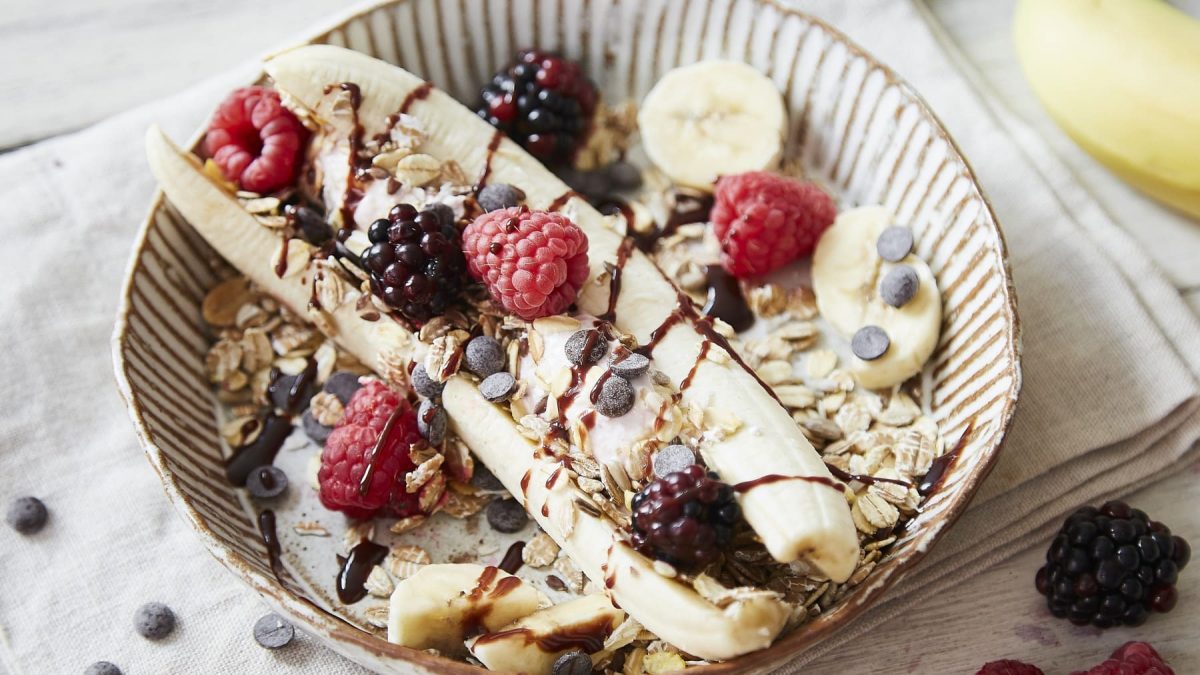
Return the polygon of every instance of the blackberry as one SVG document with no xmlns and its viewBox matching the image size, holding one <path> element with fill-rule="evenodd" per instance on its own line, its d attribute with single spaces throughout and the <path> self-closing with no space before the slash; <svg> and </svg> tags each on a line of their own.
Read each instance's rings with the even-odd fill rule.
<svg viewBox="0 0 1200 675">
<path fill-rule="evenodd" d="M 685 571 L 698 570 L 717 560 L 721 551 L 731 541 L 734 527 L 741 518 L 741 510 L 735 500 L 733 488 L 716 480 L 715 474 L 706 475 L 702 467 L 693 464 L 685 469 L 653 481 L 632 499 L 633 546 L 645 555 L 667 562 Z"/>
<path fill-rule="evenodd" d="M 1145 622 L 1150 611 L 1166 612 L 1173 608 L 1177 598 L 1175 584 L 1178 573 L 1190 559 L 1190 547 L 1184 539 L 1172 535 L 1167 527 L 1121 501 L 1109 501 L 1099 508 L 1084 506 L 1068 517 L 1047 552 L 1047 562 L 1036 574 L 1036 588 L 1045 596 L 1051 613 L 1079 625 L 1091 624 L 1101 628 L 1123 625 L 1137 626 Z"/>
<path fill-rule="evenodd" d="M 419 212 L 410 204 L 399 204 L 392 208 L 388 218 L 373 221 L 367 230 L 371 245 L 362 253 L 361 262 L 369 274 L 373 292 L 407 319 L 419 324 L 445 312 L 457 298 L 466 281 L 466 267 L 457 229 L 452 216 L 447 217 L 446 211 L 431 207 Z"/>
<path fill-rule="evenodd" d="M 597 95 L 595 87 L 583 74 L 578 64 L 553 53 L 527 49 L 519 53 L 516 61 L 494 75 L 490 83 L 483 87 L 477 113 L 541 160 L 553 164 L 569 163 L 585 136 L 596 105 Z"/>
</svg>

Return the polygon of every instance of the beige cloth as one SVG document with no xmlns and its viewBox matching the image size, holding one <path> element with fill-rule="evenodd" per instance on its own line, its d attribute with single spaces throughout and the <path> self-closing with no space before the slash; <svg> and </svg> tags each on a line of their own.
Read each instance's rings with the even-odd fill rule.
<svg viewBox="0 0 1200 675">
<path fill-rule="evenodd" d="M 0 527 L 0 663 L 14 673 L 73 673 L 100 659 L 114 661 L 128 673 L 273 672 L 362 672 L 308 638 L 295 648 L 269 653 L 253 643 L 250 627 L 266 606 L 208 556 L 181 519 L 174 517 L 137 445 L 113 384 L 108 342 L 125 260 L 154 187 L 143 160 L 142 133 L 155 120 L 176 138 L 186 138 L 225 90 L 252 72 L 246 69 L 88 129 L 0 157 L 1 315 L 8 321 L 0 340 L 5 385 L 0 388 L 0 502 L 24 493 L 42 496 L 53 514 L 47 530 L 29 539 Z M 962 577 L 1007 555 L 1017 538 L 1045 528 L 1072 506 L 1144 484 L 1180 465 L 1200 437 L 1200 322 L 1135 244 L 1079 189 L 1027 128 L 970 87 L 910 4 L 886 0 L 828 1 L 803 4 L 833 21 L 909 79 L 941 115 L 977 170 L 1008 236 L 1024 329 L 1024 384 L 1019 411 L 1003 457 L 971 509 L 922 566 L 864 619 L 805 657 L 812 658 L 913 605 L 915 592 L 929 584 Z M 166 602 L 177 611 L 181 627 L 164 645 L 137 638 L 131 626 L 135 608 L 150 599 Z"/>
</svg>

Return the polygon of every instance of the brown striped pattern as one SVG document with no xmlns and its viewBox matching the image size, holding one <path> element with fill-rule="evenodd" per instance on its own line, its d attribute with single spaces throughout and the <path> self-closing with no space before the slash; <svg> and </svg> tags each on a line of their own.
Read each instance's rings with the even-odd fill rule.
<svg viewBox="0 0 1200 675">
<path fill-rule="evenodd" d="M 532 45 L 560 50 L 581 61 L 609 100 L 642 97 L 666 69 L 703 58 L 727 57 L 747 61 L 769 75 L 782 89 L 791 114 L 785 155 L 838 195 L 844 205 L 884 203 L 916 231 L 918 253 L 928 260 L 942 289 L 945 307 L 943 334 L 924 383 L 923 394 L 951 444 L 973 422 L 972 437 L 939 490 L 866 583 L 833 610 L 766 651 L 707 671 L 759 672 L 783 662 L 865 608 L 919 558 L 962 510 L 993 464 L 1010 421 L 1020 381 L 1017 315 L 1003 238 L 965 160 L 926 105 L 896 75 L 826 24 L 763 0 L 398 0 L 361 12 L 310 39 L 366 52 L 410 69 L 469 102 L 482 82 L 518 48 Z M 355 633 L 336 617 L 295 598 L 272 578 L 251 510 L 225 482 L 212 393 L 202 370 L 207 337 L 198 310 L 204 292 L 218 278 L 209 249 L 169 205 L 158 199 L 152 207 L 127 282 L 115 351 L 119 381 L 146 451 L 172 499 L 221 561 L 340 651 L 383 672 L 468 672 L 473 670 Z"/>
</svg>

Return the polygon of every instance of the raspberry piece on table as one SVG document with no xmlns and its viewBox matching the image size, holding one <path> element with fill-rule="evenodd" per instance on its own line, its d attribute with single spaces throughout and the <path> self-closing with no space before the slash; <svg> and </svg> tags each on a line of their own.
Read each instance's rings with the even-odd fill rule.
<svg viewBox="0 0 1200 675">
<path fill-rule="evenodd" d="M 722 177 L 716 182 L 713 207 L 710 218 L 721 247 L 721 262 L 728 272 L 738 278 L 764 274 L 812 252 L 822 234 L 833 222 L 836 216 L 836 207 L 832 199 L 816 185 L 768 172 L 757 171 Z"/>
<path fill-rule="evenodd" d="M 307 131 L 295 115 L 284 107 L 277 92 L 260 86 L 251 86 L 235 90 L 218 107 L 212 118 L 205 139 L 205 150 L 222 171 L 223 175 L 244 190 L 260 193 L 269 193 L 286 187 L 294 181 Z"/>
<path fill-rule="evenodd" d="M 1112 653 L 1110 658 L 1086 671 L 1076 671 L 1071 675 L 1174 675 L 1174 670 L 1164 663 L 1161 657 L 1152 646 L 1145 642 L 1127 642 Z"/>
<path fill-rule="evenodd" d="M 346 408 L 344 417 L 326 440 L 318 476 L 321 502 L 326 508 L 344 513 L 353 518 L 363 519 L 381 515 L 404 517 L 421 513 L 418 493 L 407 493 L 405 476 L 416 467 L 409 454 L 413 446 L 424 442 L 418 430 L 417 417 L 408 400 L 377 381 L 371 381 L 357 391 Z M 369 465 L 373 465 L 366 492 L 360 490 L 363 475 Z M 387 434 L 382 444 L 377 442 L 386 429 Z M 379 455 L 373 456 L 377 443 Z"/>
<path fill-rule="evenodd" d="M 477 217 L 462 233 L 463 249 L 470 274 L 484 283 L 493 299 L 510 312 L 527 321 L 561 313 L 573 303 L 588 274 L 588 238 L 577 225 L 561 214 L 530 210 L 522 206 L 493 211 Z"/>
<path fill-rule="evenodd" d="M 975 675 L 1044 675 L 1043 671 L 1034 665 L 1014 660 L 1006 660 L 1008 659 L 986 663 Z"/>
</svg>

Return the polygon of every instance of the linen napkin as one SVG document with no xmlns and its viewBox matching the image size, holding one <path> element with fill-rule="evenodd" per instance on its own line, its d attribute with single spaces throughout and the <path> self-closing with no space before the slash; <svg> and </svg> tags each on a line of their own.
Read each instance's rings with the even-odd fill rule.
<svg viewBox="0 0 1200 675">
<path fill-rule="evenodd" d="M 89 129 L 0 157 L 0 268 L 6 275 L 0 294 L 0 314 L 7 322 L 0 341 L 6 384 L 0 388 L 0 448 L 1 502 L 25 493 L 42 497 L 53 514 L 46 530 L 28 539 L 0 527 L 0 567 L 6 580 L 0 595 L 0 662 L 14 674 L 82 672 L 93 660 L 112 660 L 129 673 L 240 672 L 365 672 L 306 637 L 288 649 L 270 653 L 254 644 L 249 627 L 267 607 L 213 560 L 169 506 L 139 449 L 112 380 L 109 339 L 126 258 L 155 187 L 143 160 L 142 134 L 151 121 L 161 124 L 177 139 L 186 139 L 226 90 L 250 77 L 252 65 L 167 100 L 117 117 Z M 866 617 L 789 667 L 789 671 L 913 606 L 919 589 L 963 578 L 1013 551 L 1005 544 L 1046 526 L 1075 504 L 1139 486 L 1181 465 L 1200 436 L 1200 322 L 1136 245 L 1060 172 L 1034 135 L 971 88 L 911 4 L 874 0 L 849 3 L 825 0 L 802 4 L 845 30 L 913 83 L 939 112 L 979 173 L 1009 239 L 1024 330 L 1024 387 L 1018 414 L 1002 459 L 970 510 L 924 563 Z M 133 610 L 154 599 L 175 609 L 180 626 L 165 644 L 152 644 L 132 632 Z M 836 666 L 820 667 L 808 672 L 837 672 Z"/>
</svg>

